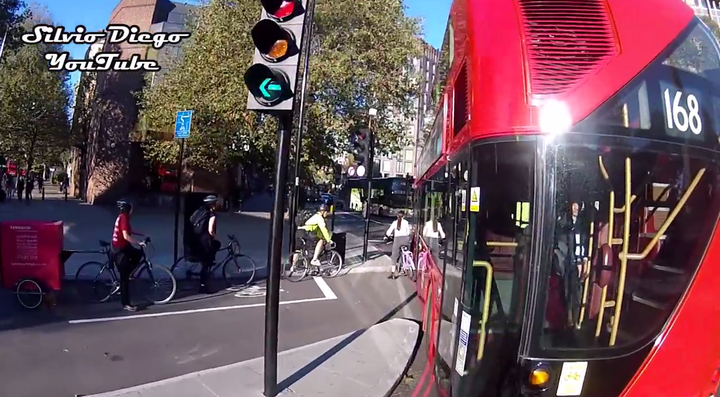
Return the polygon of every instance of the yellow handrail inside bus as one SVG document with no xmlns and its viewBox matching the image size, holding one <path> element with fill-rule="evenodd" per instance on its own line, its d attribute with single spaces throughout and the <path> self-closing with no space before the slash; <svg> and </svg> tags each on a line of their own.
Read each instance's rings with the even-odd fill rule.
<svg viewBox="0 0 720 397">
<path fill-rule="evenodd" d="M 595 223 L 591 221 L 590 226 L 587 261 L 583 265 L 583 271 L 585 271 L 585 267 L 588 266 L 587 272 L 583 272 L 583 276 L 587 275 L 584 282 L 583 288 L 583 292 L 582 301 L 579 318 L 578 327 L 581 327 L 585 316 L 589 290 L 590 284 L 590 277 L 592 274 L 592 266 L 594 238 L 594 227 Z"/>
<path fill-rule="evenodd" d="M 665 233 L 678 214 L 682 209 L 707 169 L 703 168 L 698 171 L 698 172 L 688 188 L 672 211 L 668 216 L 661 227 L 645 248 L 641 253 L 628 253 L 626 256 L 628 260 L 640 260 L 645 259 L 656 245 L 660 239 L 664 237 Z"/>
<path fill-rule="evenodd" d="M 483 267 L 487 272 L 485 283 L 484 299 L 483 304 L 482 317 L 480 321 L 479 338 L 477 357 L 477 360 L 481 360 L 483 355 L 486 336 L 485 334 L 486 324 L 490 313 L 491 297 L 491 293 L 493 274 L 492 265 L 486 261 L 473 261 L 473 267 Z"/>
<path fill-rule="evenodd" d="M 512 247 L 514 248 L 518 246 L 518 242 L 509 242 L 493 241 L 489 241 L 485 244 L 489 247 Z"/>
<path fill-rule="evenodd" d="M 615 299 L 615 306 L 614 315 L 611 321 L 611 331 L 610 335 L 609 346 L 614 346 L 616 342 L 620 319 L 626 279 L 627 261 L 627 255 L 629 248 L 629 239 L 631 214 L 629 210 L 632 201 L 631 197 L 631 160 L 628 156 L 625 160 L 625 198 L 623 218 L 623 234 L 622 249 L 620 255 L 620 271 L 618 283 L 618 287 Z"/>
</svg>

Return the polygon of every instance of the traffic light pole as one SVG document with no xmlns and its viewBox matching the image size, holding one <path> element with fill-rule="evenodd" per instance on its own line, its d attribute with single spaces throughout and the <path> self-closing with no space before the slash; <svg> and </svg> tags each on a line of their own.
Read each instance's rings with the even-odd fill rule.
<svg viewBox="0 0 720 397">
<path fill-rule="evenodd" d="M 275 397 L 277 393 L 277 369 L 278 335 L 279 305 L 282 249 L 283 237 L 285 189 L 287 177 L 289 150 L 292 126 L 292 113 L 288 112 L 278 116 L 279 129 L 278 138 L 278 146 L 276 154 L 275 194 L 271 222 L 270 247 L 266 299 L 265 332 L 264 367 L 264 396 L 269 397 Z"/>
<path fill-rule="evenodd" d="M 290 231 L 289 235 L 290 241 L 289 248 L 289 252 L 292 256 L 296 248 L 295 243 L 296 230 L 298 226 L 294 222 L 300 206 L 299 200 L 300 184 L 299 174 L 301 165 L 300 156 L 302 145 L 302 138 L 305 121 L 305 101 L 309 68 L 309 60 L 311 39 L 312 37 L 314 12 L 316 0 L 309 0 L 307 5 L 306 20 L 306 31 L 303 35 L 301 57 L 304 53 L 304 58 L 302 78 L 302 87 L 300 91 L 299 116 L 298 126 L 295 137 L 294 170 L 295 179 L 290 204 Z"/>
<path fill-rule="evenodd" d="M 370 212 L 372 185 L 374 162 L 374 135 L 372 132 L 371 117 L 368 123 L 368 128 L 370 132 L 369 141 L 369 153 L 367 177 L 367 185 L 365 219 L 365 223 L 363 241 L 363 262 L 367 261 L 368 257 L 367 253 L 368 249 L 369 232 L 370 218 Z"/>
</svg>

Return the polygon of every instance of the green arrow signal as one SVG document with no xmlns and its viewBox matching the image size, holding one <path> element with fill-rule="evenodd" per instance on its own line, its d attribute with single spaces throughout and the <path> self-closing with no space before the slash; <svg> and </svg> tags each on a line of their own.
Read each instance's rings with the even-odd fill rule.
<svg viewBox="0 0 720 397">
<path fill-rule="evenodd" d="M 275 83 L 269 84 L 272 80 L 272 78 L 266 78 L 259 87 L 261 92 L 264 97 L 270 98 L 271 96 L 270 92 L 268 91 L 279 91 L 281 90 L 281 86 L 279 84 Z"/>
</svg>

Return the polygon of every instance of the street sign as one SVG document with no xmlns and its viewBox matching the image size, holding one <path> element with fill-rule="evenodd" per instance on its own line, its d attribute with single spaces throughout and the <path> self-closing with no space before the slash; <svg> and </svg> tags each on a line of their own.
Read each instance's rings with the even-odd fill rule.
<svg viewBox="0 0 720 397">
<path fill-rule="evenodd" d="M 351 166 L 348 169 L 348 175 L 352 177 L 355 176 L 355 167 Z"/>
<path fill-rule="evenodd" d="M 175 138 L 180 139 L 184 139 L 189 138 L 190 134 L 191 127 L 191 123 L 193 111 L 191 110 L 186 110 L 184 111 L 178 111 L 176 116 L 175 133 Z"/>
<path fill-rule="evenodd" d="M 356 171 L 356 173 L 358 177 L 362 177 L 365 176 L 366 170 L 365 166 L 363 165 L 358 165 Z"/>
</svg>

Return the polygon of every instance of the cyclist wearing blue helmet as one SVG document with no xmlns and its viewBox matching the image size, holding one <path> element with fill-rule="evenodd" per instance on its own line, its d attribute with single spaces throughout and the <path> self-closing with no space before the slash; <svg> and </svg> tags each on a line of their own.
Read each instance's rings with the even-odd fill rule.
<svg viewBox="0 0 720 397">
<path fill-rule="evenodd" d="M 129 285 L 130 276 L 142 257 L 142 251 L 132 245 L 142 246 L 144 243 L 133 238 L 132 235 L 143 236 L 139 233 L 133 232 L 130 223 L 130 217 L 133 208 L 131 203 L 126 200 L 120 200 L 116 203 L 120 211 L 114 225 L 111 243 L 111 248 L 114 261 L 118 269 L 120 277 L 120 286 L 121 302 L 125 310 L 130 311 L 135 311 L 138 309 L 131 304 Z"/>
</svg>

